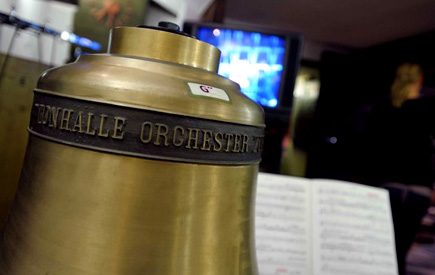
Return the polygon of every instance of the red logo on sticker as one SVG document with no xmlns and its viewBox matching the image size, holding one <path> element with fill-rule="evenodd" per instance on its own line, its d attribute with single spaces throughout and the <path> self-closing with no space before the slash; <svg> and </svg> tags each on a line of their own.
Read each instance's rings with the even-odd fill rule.
<svg viewBox="0 0 435 275">
<path fill-rule="evenodd" d="M 210 90 L 213 88 L 209 86 L 205 86 L 201 85 L 200 88 L 203 92 L 208 93 L 210 93 Z"/>
</svg>

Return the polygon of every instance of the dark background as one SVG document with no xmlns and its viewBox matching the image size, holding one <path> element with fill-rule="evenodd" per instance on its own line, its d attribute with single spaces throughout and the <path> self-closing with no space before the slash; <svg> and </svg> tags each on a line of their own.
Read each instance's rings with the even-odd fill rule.
<svg viewBox="0 0 435 275">
<path fill-rule="evenodd" d="M 364 165 L 361 155 L 361 146 L 363 142 L 361 134 L 364 127 L 365 119 L 372 105 L 377 101 L 388 96 L 397 66 L 405 62 L 419 63 L 425 71 L 422 95 L 435 96 L 435 31 L 415 36 L 356 51 L 346 55 L 328 52 L 324 53 L 319 64 L 321 86 L 313 123 L 311 136 L 309 142 L 307 169 L 307 177 L 313 177 L 332 178 L 360 182 L 359 176 Z"/>
</svg>

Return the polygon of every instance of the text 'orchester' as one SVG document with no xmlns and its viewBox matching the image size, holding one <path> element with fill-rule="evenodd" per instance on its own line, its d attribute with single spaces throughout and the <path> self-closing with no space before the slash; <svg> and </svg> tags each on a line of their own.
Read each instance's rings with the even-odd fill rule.
<svg viewBox="0 0 435 275">
<path fill-rule="evenodd" d="M 69 108 L 64 108 L 56 106 L 51 106 L 47 104 L 36 103 L 35 106 L 37 115 L 36 120 L 37 124 L 60 131 L 77 135 L 94 136 L 98 138 L 118 140 L 123 141 L 125 137 L 134 139 L 144 146 L 166 147 L 176 149 L 195 150 L 207 152 L 242 153 L 256 153 L 261 152 L 263 144 L 263 136 L 250 135 L 245 132 L 231 131 L 227 131 L 218 127 L 212 127 L 208 129 L 205 127 L 196 127 L 192 125 L 168 123 L 162 121 L 149 119 L 145 116 L 141 117 L 144 120 L 132 119 L 130 122 L 125 115 L 109 115 L 102 113 L 92 112 L 79 111 Z"/>
</svg>

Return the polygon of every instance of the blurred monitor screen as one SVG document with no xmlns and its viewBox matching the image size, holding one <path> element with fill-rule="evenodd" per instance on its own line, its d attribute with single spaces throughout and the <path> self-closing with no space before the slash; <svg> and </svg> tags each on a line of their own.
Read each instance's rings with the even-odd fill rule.
<svg viewBox="0 0 435 275">
<path fill-rule="evenodd" d="M 286 46 L 286 38 L 280 36 L 237 30 L 200 27 L 197 33 L 198 39 L 213 45 L 220 49 L 222 53 L 220 61 L 219 74 L 232 80 L 239 84 L 243 93 L 256 102 L 264 106 L 275 108 L 278 104 L 280 87 L 282 79 Z"/>
</svg>

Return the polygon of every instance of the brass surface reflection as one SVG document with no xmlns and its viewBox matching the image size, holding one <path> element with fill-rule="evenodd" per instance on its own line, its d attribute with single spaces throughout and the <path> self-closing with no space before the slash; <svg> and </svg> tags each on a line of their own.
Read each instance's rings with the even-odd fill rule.
<svg viewBox="0 0 435 275">
<path fill-rule="evenodd" d="M 55 143 L 31 136 L 27 152 L 24 172 L 16 198 L 12 215 L 4 231 L 0 270 L 4 274 L 74 274 L 255 274 L 255 256 L 251 242 L 252 234 L 251 204 L 257 172 L 257 165 L 243 166 L 216 166 L 157 161 L 96 152 Z"/>
<path fill-rule="evenodd" d="M 219 52 L 216 48 L 190 37 L 161 30 L 142 28 L 117 28 L 112 32 L 110 54 L 81 56 L 76 62 L 44 72 L 35 89 L 29 129 L 30 135 L 17 194 L 0 242 L 0 274 L 84 274 L 251 275 L 257 274 L 253 228 L 253 208 L 256 180 L 264 136 L 264 114 L 262 108 L 242 94 L 237 84 L 216 74 Z"/>
</svg>

